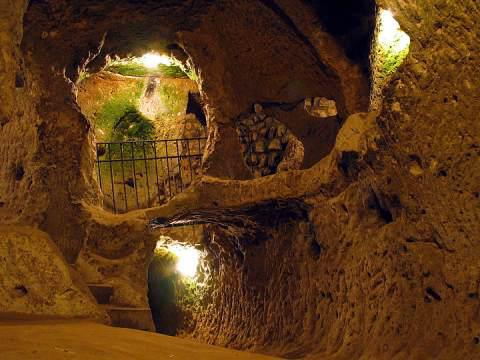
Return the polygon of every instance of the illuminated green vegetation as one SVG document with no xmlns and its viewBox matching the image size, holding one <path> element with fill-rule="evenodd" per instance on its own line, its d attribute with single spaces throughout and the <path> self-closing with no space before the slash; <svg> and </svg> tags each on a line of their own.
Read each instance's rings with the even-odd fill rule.
<svg viewBox="0 0 480 360">
<path fill-rule="evenodd" d="M 383 60 L 382 66 L 383 72 L 386 76 L 393 74 L 403 62 L 404 60 L 407 56 L 409 52 L 409 48 L 407 48 L 398 53 L 386 52 L 381 53 Z"/>
<path fill-rule="evenodd" d="M 392 12 L 381 8 L 378 13 L 376 30 L 371 60 L 372 68 L 372 89 L 370 99 L 370 110 L 379 110 L 382 105 L 382 91 L 392 78 L 393 75 L 401 65 L 409 54 L 410 38 L 405 32 L 401 30 L 400 25 L 394 17 Z"/>
<path fill-rule="evenodd" d="M 126 88 L 112 97 L 106 102 L 103 105 L 96 115 L 95 120 L 98 138 L 103 141 L 116 140 L 120 140 L 114 130 L 115 126 L 124 115 L 133 113 L 133 111 L 137 111 L 139 100 L 142 94 L 144 86 L 143 80 L 139 80 L 134 86 Z M 129 115 L 128 118 L 133 119 L 132 115 Z"/>
<path fill-rule="evenodd" d="M 410 39 L 408 35 L 400 29 L 400 25 L 393 17 L 392 12 L 385 10 L 380 10 L 379 19 L 379 32 L 377 40 L 377 48 L 376 55 L 383 76 L 389 76 L 394 73 L 403 62 L 409 53 Z"/>
<path fill-rule="evenodd" d="M 159 87 L 159 91 L 161 99 L 163 103 L 171 114 L 176 114 L 180 112 L 183 112 L 186 106 L 186 103 L 188 100 L 184 93 L 179 89 L 173 85 L 167 84 L 163 84 L 161 83 Z"/>
<path fill-rule="evenodd" d="M 153 139 L 155 130 L 153 122 L 142 115 L 134 106 L 127 107 L 127 108 L 122 116 L 118 118 L 114 124 L 112 130 L 112 140 L 117 141 L 122 141 L 140 139 L 146 140 L 149 139 Z"/>
<path fill-rule="evenodd" d="M 196 278 L 190 278 L 181 274 L 177 269 L 177 265 L 179 261 L 179 257 L 166 246 L 156 248 L 152 261 L 149 268 L 148 278 L 149 286 L 149 301 L 157 331 L 166 334 L 175 335 L 178 327 L 188 328 L 190 324 L 184 322 L 192 317 L 187 314 L 200 305 L 200 301 L 203 297 L 205 289 L 205 285 Z"/>
<path fill-rule="evenodd" d="M 177 65 L 170 65 L 159 64 L 156 68 L 152 69 L 147 68 L 141 64 L 135 61 L 122 61 L 120 62 L 115 62 L 108 66 L 105 70 L 125 76 L 134 76 L 141 77 L 152 76 L 174 78 L 186 78 L 189 76 Z"/>
</svg>

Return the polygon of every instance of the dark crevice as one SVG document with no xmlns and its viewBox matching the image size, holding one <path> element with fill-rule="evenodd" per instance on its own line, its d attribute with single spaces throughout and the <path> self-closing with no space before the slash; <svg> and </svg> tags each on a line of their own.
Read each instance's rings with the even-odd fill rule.
<svg viewBox="0 0 480 360">
<path fill-rule="evenodd" d="M 207 125 L 207 121 L 206 116 L 204 110 L 204 104 L 201 98 L 201 96 L 199 92 L 194 93 L 189 91 L 188 95 L 187 112 L 186 110 L 187 114 L 190 113 L 194 114 L 201 124 L 202 126 L 206 127 Z"/>
<path fill-rule="evenodd" d="M 360 170 L 358 163 L 359 158 L 359 154 L 357 152 L 353 151 L 347 151 L 341 153 L 341 158 L 339 162 L 338 161 L 338 165 L 340 169 L 344 175 L 350 178 L 353 178 L 357 176 Z"/>
<path fill-rule="evenodd" d="M 158 218 L 151 221 L 150 225 L 153 229 L 158 228 L 164 228 L 195 224 L 211 224 L 224 225 L 231 224 L 240 226 L 246 222 L 254 222 L 262 226 L 275 227 L 288 222 L 299 220 L 307 220 L 308 216 L 309 206 L 304 201 L 297 199 L 290 199 L 288 200 L 273 200 L 260 203 L 239 208 L 202 209 L 194 210 L 178 215 L 168 219 L 164 218 Z M 273 212 L 276 216 L 271 216 Z"/>
<path fill-rule="evenodd" d="M 23 285 L 16 285 L 14 289 L 17 294 L 17 295 L 22 296 L 26 295 L 28 292 L 27 288 Z"/>
<path fill-rule="evenodd" d="M 15 180 L 17 181 L 21 181 L 23 178 L 25 174 L 25 171 L 22 165 L 20 164 L 18 164 L 15 168 Z"/>
<path fill-rule="evenodd" d="M 347 56 L 354 62 L 361 65 L 365 74 L 369 75 L 369 58 L 376 20 L 376 5 L 375 0 L 303 0 L 310 5 L 315 12 L 321 23 L 320 25 L 339 42 L 344 49 Z"/>
<path fill-rule="evenodd" d="M 427 287 L 426 289 L 426 293 L 432 298 L 437 301 L 441 301 L 442 299 L 440 295 L 432 288 L 431 287 Z"/>
<path fill-rule="evenodd" d="M 15 87 L 18 88 L 24 88 L 25 86 L 25 80 L 24 76 L 21 72 L 17 72 L 15 76 Z"/>
<path fill-rule="evenodd" d="M 391 211 L 387 205 L 384 199 L 377 195 L 375 191 L 372 190 L 369 197 L 368 202 L 368 208 L 376 210 L 378 217 L 383 220 L 386 224 L 393 222 L 393 216 Z"/>
</svg>

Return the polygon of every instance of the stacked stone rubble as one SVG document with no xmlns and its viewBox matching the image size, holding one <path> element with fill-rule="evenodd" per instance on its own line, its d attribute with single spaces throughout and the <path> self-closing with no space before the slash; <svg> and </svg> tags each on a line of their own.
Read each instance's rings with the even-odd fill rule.
<svg viewBox="0 0 480 360">
<path fill-rule="evenodd" d="M 286 126 L 276 119 L 266 114 L 260 104 L 254 104 L 254 111 L 246 116 L 240 117 L 237 121 L 237 130 L 240 140 L 242 152 L 245 162 L 256 178 L 276 173 L 279 165 L 284 157 L 284 153 L 290 141 L 295 139 Z"/>
</svg>

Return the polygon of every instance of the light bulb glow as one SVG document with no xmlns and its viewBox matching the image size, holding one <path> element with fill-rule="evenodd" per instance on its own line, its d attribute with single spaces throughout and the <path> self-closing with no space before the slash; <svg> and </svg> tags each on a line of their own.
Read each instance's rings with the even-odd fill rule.
<svg viewBox="0 0 480 360">
<path fill-rule="evenodd" d="M 168 56 L 155 53 L 147 53 L 140 58 L 141 63 L 146 67 L 152 69 L 156 68 L 157 66 L 161 64 L 169 66 L 172 65 L 172 60 Z"/>
<path fill-rule="evenodd" d="M 393 16 L 392 12 L 388 10 L 381 9 L 379 14 L 380 18 L 380 29 L 378 37 L 378 41 L 381 47 L 395 53 L 399 53 L 403 51 L 409 47 L 410 43 L 410 37 L 404 32 L 400 28 L 400 26 Z"/>
<path fill-rule="evenodd" d="M 192 278 L 196 276 L 198 265 L 199 265 L 201 252 L 192 246 L 186 246 L 178 244 L 172 244 L 167 247 L 170 252 L 174 253 L 177 258 L 176 269 L 178 272 L 184 276 Z"/>
</svg>

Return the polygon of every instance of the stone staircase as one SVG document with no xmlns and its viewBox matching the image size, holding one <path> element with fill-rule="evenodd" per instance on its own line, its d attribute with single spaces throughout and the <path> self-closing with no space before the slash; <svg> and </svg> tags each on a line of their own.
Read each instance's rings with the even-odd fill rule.
<svg viewBox="0 0 480 360">
<path fill-rule="evenodd" d="M 114 289 L 112 286 L 104 284 L 87 284 L 92 294 L 95 298 L 100 307 L 104 309 L 110 317 L 112 326 L 135 329 L 154 332 L 155 330 L 150 308 L 141 308 L 120 306 L 111 303 L 111 301 Z"/>
</svg>

